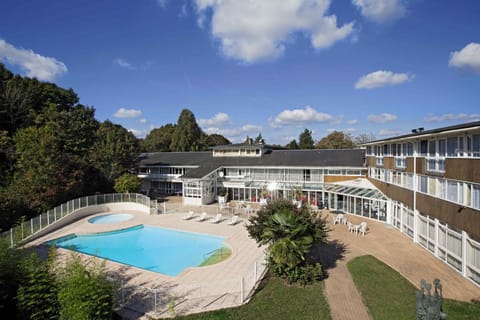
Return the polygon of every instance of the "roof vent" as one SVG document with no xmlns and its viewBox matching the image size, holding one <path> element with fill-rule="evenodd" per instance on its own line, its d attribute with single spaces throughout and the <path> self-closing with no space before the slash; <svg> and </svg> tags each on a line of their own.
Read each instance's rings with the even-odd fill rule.
<svg viewBox="0 0 480 320">
<path fill-rule="evenodd" d="M 422 127 L 418 128 L 419 133 L 420 132 L 423 132 L 425 130 L 423 129 L 425 128 Z"/>
<path fill-rule="evenodd" d="M 417 129 L 412 129 L 411 132 L 413 133 L 417 133 Z"/>
</svg>

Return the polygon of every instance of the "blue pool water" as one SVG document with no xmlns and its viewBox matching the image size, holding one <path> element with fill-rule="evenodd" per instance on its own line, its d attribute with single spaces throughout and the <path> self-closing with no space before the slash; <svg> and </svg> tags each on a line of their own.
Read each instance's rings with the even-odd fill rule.
<svg viewBox="0 0 480 320">
<path fill-rule="evenodd" d="M 176 276 L 187 267 L 198 266 L 205 258 L 206 254 L 223 246 L 224 238 L 215 236 L 176 231 L 163 228 L 139 225 L 131 228 L 115 231 L 83 235 L 70 235 L 50 242 L 52 245 L 99 257 L 144 269 L 172 276 Z"/>
<path fill-rule="evenodd" d="M 92 218 L 88 220 L 89 223 L 100 224 L 108 224 L 113 223 L 130 220 L 133 216 L 130 214 L 105 214 L 107 215 L 102 215 L 95 217 Z"/>
</svg>

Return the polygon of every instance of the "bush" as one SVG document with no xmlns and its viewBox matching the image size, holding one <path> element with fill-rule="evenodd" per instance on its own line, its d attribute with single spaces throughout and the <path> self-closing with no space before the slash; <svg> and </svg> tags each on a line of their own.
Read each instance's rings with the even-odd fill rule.
<svg viewBox="0 0 480 320">
<path fill-rule="evenodd" d="M 60 305 L 60 319 L 69 320 L 100 319 L 111 319 L 113 306 L 113 285 L 106 279 L 104 266 L 94 265 L 88 268 L 84 266 L 79 256 L 73 255 L 71 259 L 67 262 L 64 273 L 61 277 L 58 297 Z"/>
<path fill-rule="evenodd" d="M 289 284 L 297 284 L 303 286 L 305 286 L 321 280 L 323 277 L 323 271 L 321 263 L 313 263 L 315 264 L 308 263 L 300 264 L 294 267 L 290 267 L 283 265 L 274 263 L 271 259 L 268 263 L 269 270 L 275 275 L 281 278 L 286 279 Z"/>
</svg>

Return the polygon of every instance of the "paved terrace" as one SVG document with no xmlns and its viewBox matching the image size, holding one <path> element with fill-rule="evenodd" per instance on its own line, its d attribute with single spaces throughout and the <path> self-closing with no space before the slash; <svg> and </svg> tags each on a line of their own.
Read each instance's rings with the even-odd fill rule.
<svg viewBox="0 0 480 320">
<path fill-rule="evenodd" d="M 355 224 L 366 221 L 368 225 L 368 230 L 365 236 L 355 234 L 347 231 L 347 225 L 332 223 L 332 216 L 337 216 L 325 210 L 324 214 L 328 216 L 328 224 L 331 229 L 330 236 L 330 245 L 321 249 L 321 255 L 326 259 L 325 264 L 328 269 L 329 277 L 325 280 L 326 295 L 332 311 L 332 319 L 337 320 L 366 320 L 371 319 L 359 293 L 355 286 L 346 266 L 347 262 L 358 256 L 365 255 L 372 255 L 390 266 L 411 282 L 418 289 L 422 278 L 431 283 L 434 278 L 440 278 L 442 285 L 444 298 L 470 302 L 473 299 L 480 299 L 480 288 L 429 253 L 419 245 L 414 243 L 406 236 L 393 227 L 382 222 L 378 222 L 347 214 L 345 215 L 348 220 Z"/>
</svg>

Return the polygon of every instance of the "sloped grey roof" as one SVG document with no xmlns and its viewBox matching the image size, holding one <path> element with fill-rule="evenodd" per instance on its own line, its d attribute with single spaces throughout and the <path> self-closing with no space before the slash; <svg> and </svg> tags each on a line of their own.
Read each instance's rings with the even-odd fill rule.
<svg viewBox="0 0 480 320">
<path fill-rule="evenodd" d="M 364 167 L 365 153 L 364 149 L 324 149 L 320 150 L 273 150 L 259 157 L 213 157 L 211 152 L 167 152 L 144 154 L 139 163 L 140 167 L 156 165 L 159 166 L 198 166 L 187 171 L 182 178 L 200 178 L 220 167 L 231 167 L 235 166 L 242 167 Z"/>
</svg>

